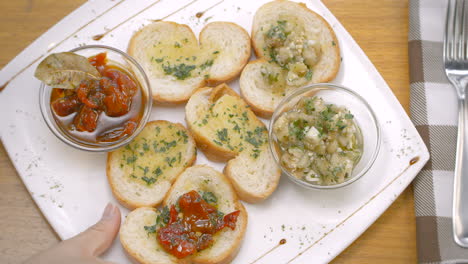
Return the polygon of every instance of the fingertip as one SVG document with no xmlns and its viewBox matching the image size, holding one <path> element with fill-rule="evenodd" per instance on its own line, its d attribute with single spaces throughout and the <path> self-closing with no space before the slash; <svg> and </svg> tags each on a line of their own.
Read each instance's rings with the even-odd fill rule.
<svg viewBox="0 0 468 264">
<path fill-rule="evenodd" d="M 90 256 L 99 256 L 109 248 L 117 235 L 120 228 L 121 220 L 121 215 L 119 207 L 111 203 L 108 203 L 105 208 L 103 212 L 100 220 L 95 224 L 80 234 L 76 237 L 71 239 L 82 249 L 84 254 Z"/>
<path fill-rule="evenodd" d="M 111 220 L 116 219 L 120 220 L 121 216 L 121 213 L 119 207 L 110 202 L 106 205 L 106 206 L 103 213 L 101 220 Z"/>
</svg>

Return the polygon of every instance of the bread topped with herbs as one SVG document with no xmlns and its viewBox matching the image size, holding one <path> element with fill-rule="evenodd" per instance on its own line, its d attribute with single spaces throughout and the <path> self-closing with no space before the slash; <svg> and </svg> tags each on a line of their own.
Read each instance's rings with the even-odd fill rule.
<svg viewBox="0 0 468 264">
<path fill-rule="evenodd" d="M 228 161 L 224 171 L 225 175 L 230 179 L 237 193 L 242 200 L 253 203 L 262 201 L 272 194 L 278 184 L 281 173 L 273 158 L 268 145 L 268 133 L 266 127 L 255 115 L 237 93 L 224 83 L 214 88 L 207 87 L 197 90 L 187 103 L 185 111 L 187 125 L 198 146 L 211 161 Z"/>
<path fill-rule="evenodd" d="M 127 254 L 139 263 L 168 264 L 184 263 L 213 264 L 230 263 L 237 253 L 239 249 L 246 230 L 248 218 L 245 208 L 239 201 L 228 179 L 221 173 L 205 165 L 199 165 L 186 169 L 177 179 L 164 200 L 164 206 L 158 209 L 147 207 L 141 207 L 128 214 L 120 229 L 120 240 Z M 190 204 L 186 202 L 192 202 L 191 209 L 203 204 L 209 210 L 214 226 L 208 226 L 217 230 L 214 234 L 208 230 L 195 232 L 186 236 L 194 236 L 184 242 L 184 233 L 189 225 L 185 225 L 189 212 L 184 209 Z M 221 223 L 225 225 L 222 229 L 218 229 Z M 172 232 L 180 235 L 168 236 Z"/>
<path fill-rule="evenodd" d="M 193 164 L 196 158 L 196 146 L 194 141 L 190 134 L 183 125 L 162 120 L 148 122 L 140 134 L 126 146 L 108 153 L 106 174 L 110 185 L 114 195 L 121 204 L 130 209 L 145 206 L 156 206 L 160 204 L 176 178 L 186 168 Z"/>
<path fill-rule="evenodd" d="M 241 93 L 247 102 L 257 114 L 263 117 L 271 116 L 275 108 L 284 97 L 300 87 L 314 83 L 328 82 L 335 78 L 338 72 L 341 60 L 338 40 L 332 28 L 321 16 L 307 8 L 305 4 L 292 2 L 285 0 L 275 0 L 260 7 L 255 14 L 252 29 L 252 42 L 255 53 L 258 59 L 250 62 L 244 69 L 240 78 Z"/>
<path fill-rule="evenodd" d="M 199 34 L 199 41 L 187 25 L 164 21 L 158 21 L 144 27 L 133 35 L 128 45 L 128 53 L 136 59 L 143 68 L 148 76 L 151 86 L 154 100 L 166 103 L 181 103 L 187 101 L 195 90 L 207 84 L 224 82 L 237 77 L 249 59 L 251 54 L 250 37 L 244 29 L 236 24 L 228 22 L 213 22 L 206 25 Z"/>
</svg>

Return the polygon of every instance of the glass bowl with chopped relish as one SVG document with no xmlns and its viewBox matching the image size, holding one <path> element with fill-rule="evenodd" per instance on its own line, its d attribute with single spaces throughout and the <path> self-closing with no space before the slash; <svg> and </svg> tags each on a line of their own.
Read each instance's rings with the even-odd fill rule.
<svg viewBox="0 0 468 264">
<path fill-rule="evenodd" d="M 301 186 L 312 189 L 331 189 L 345 186 L 361 178 L 372 166 L 379 152 L 381 137 L 380 127 L 376 115 L 365 99 L 351 89 L 335 84 L 322 83 L 300 88 L 283 99 L 276 108 L 270 121 L 269 128 L 269 142 L 273 157 L 282 170 L 292 181 Z"/>
<path fill-rule="evenodd" d="M 152 96 L 149 81 L 142 67 L 130 56 L 124 52 L 108 46 L 98 45 L 90 45 L 76 48 L 70 51 L 86 58 L 100 73 L 99 79 L 91 81 L 85 79 L 74 89 L 62 89 L 49 86 L 41 83 L 39 95 L 39 103 L 42 115 L 48 127 L 55 136 L 68 145 L 81 150 L 96 152 L 106 152 L 114 150 L 127 144 L 141 132 L 149 118 L 152 107 Z"/>
</svg>

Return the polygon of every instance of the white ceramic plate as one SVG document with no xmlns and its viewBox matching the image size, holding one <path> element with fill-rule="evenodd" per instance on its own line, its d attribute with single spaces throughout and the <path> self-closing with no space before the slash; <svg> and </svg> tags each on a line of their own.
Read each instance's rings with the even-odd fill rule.
<svg viewBox="0 0 468 264">
<path fill-rule="evenodd" d="M 19 73 L 0 94 L 0 135 L 13 163 L 31 195 L 62 240 L 73 236 L 98 220 L 107 201 L 116 202 L 107 183 L 105 172 L 105 154 L 88 153 L 76 150 L 59 141 L 48 129 L 40 114 L 38 103 L 39 81 L 32 76 L 37 63 L 35 59 L 50 52 L 66 51 L 83 44 L 103 44 L 126 50 L 128 41 L 133 32 L 154 19 L 162 18 L 190 25 L 197 34 L 208 21 L 233 21 L 250 31 L 253 15 L 258 7 L 268 1 L 235 0 L 180 0 L 149 0 L 129 1 L 96 0 L 88 2 L 70 14 L 40 37 L 0 71 L 0 84 Z M 426 147 L 405 112 L 375 68 L 345 29 L 319 0 L 307 1 L 308 7 L 322 15 L 332 25 L 339 39 L 343 60 L 339 74 L 334 82 L 349 87 L 364 97 L 376 112 L 382 129 L 382 144 L 379 156 L 373 167 L 363 178 L 344 188 L 333 190 L 306 190 L 294 184 L 283 177 L 276 192 L 265 202 L 255 205 L 245 204 L 249 214 L 249 224 L 243 245 L 234 263 L 251 263 L 278 244 L 284 237 L 287 243 L 278 247 L 255 263 L 325 263 L 334 258 L 370 226 L 388 207 L 413 179 L 429 158 Z M 184 122 L 183 106 L 177 107 L 154 107 L 151 119 L 165 119 L 175 122 Z M 112 248 L 104 257 L 119 263 L 128 263 L 120 244 L 117 240 Z M 196 164 L 209 164 L 221 171 L 224 164 L 209 162 L 200 151 Z M 104 33 L 109 29 L 114 29 L 97 42 L 92 36 Z M 410 160 L 418 156 L 420 161 L 410 166 Z M 238 91 L 238 81 L 229 84 Z M 196 18 L 195 13 L 205 11 L 201 18 Z M 123 216 L 129 211 L 122 208 Z"/>
</svg>

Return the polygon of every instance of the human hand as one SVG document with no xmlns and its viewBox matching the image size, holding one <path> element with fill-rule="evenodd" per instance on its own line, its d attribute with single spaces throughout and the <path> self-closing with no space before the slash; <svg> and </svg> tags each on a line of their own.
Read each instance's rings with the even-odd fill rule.
<svg viewBox="0 0 468 264">
<path fill-rule="evenodd" d="M 70 264 L 109 264 L 111 263 L 97 258 L 102 254 L 110 247 L 118 232 L 121 221 L 121 214 L 119 208 L 113 204 L 109 203 L 106 207 L 101 218 L 96 224 L 74 237 L 63 241 L 49 249 L 34 256 L 27 260 L 24 264 L 61 264 L 65 263 Z"/>
</svg>

